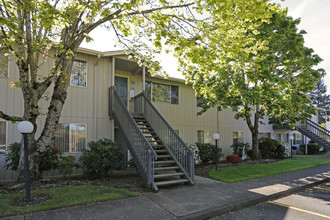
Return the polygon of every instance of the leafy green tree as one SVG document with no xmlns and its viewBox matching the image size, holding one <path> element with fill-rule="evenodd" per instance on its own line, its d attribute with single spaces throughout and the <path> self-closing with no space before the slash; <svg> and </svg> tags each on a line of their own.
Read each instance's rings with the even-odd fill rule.
<svg viewBox="0 0 330 220">
<path fill-rule="evenodd" d="M 160 32 L 165 29 L 179 35 L 180 25 L 190 14 L 188 7 L 192 5 L 194 1 L 184 0 L 180 1 L 164 0 L 156 0 L 148 1 L 136 0 L 122 1 L 60 0 L 50 1 L 44 0 L 8 0 L 0 2 L 0 48 L 6 50 L 11 56 L 15 57 L 19 72 L 19 81 L 13 85 L 21 88 L 24 100 L 24 114 L 20 117 L 14 117 L 0 110 L 0 117 L 9 121 L 15 121 L 28 120 L 33 123 L 35 129 L 29 136 L 29 151 L 32 174 L 36 179 L 39 175 L 39 160 L 46 151 L 46 146 L 50 145 L 67 96 L 67 92 L 73 60 L 80 45 L 84 40 L 88 41 L 93 40 L 87 35 L 97 27 L 103 25 L 111 31 L 115 32 L 119 41 L 129 49 L 133 49 L 139 64 L 147 66 L 150 71 L 156 71 L 160 68 L 156 63 L 148 62 L 152 59 L 151 51 L 157 47 L 164 35 Z M 48 110 L 44 110 L 47 116 L 44 124 L 41 128 L 37 127 L 36 121 L 41 112 L 39 102 L 50 87 L 52 87 Z M 46 59 L 54 59 L 54 67 L 47 73 L 41 73 L 40 67 Z M 154 43 L 148 45 L 141 41 L 141 37 Z M 40 137 L 35 137 L 37 129 L 41 129 Z M 50 54 L 49 50 L 55 50 L 55 55 Z M 20 167 L 22 171 L 22 156 L 21 154 Z M 142 33 L 146 28 L 149 32 Z"/>
<path fill-rule="evenodd" d="M 149 71 L 154 73 L 160 69 L 158 62 L 153 62 L 154 52 L 160 52 L 163 44 L 177 45 L 176 52 L 181 50 L 193 43 L 198 45 L 201 38 L 216 28 L 218 32 L 212 37 L 224 39 L 223 44 L 234 43 L 235 49 L 222 52 L 231 56 L 246 42 L 245 31 L 253 29 L 270 18 L 267 8 L 273 6 L 268 6 L 265 0 L 179 0 L 153 0 L 149 1 L 137 0 L 120 0 L 114 1 L 102 0 L 56 0 L 52 1 L 44 0 L 8 0 L 0 2 L 0 49 L 6 49 L 11 56 L 15 57 L 19 73 L 19 81 L 12 85 L 21 88 L 24 100 L 24 114 L 20 117 L 15 117 L 0 110 L 0 117 L 8 121 L 30 120 L 36 128 L 29 136 L 29 151 L 32 174 L 36 179 L 39 175 L 38 170 L 40 159 L 50 144 L 55 132 L 67 95 L 67 90 L 74 58 L 78 48 L 84 40 L 88 41 L 93 40 L 87 35 L 99 26 L 103 26 L 116 34 L 119 44 L 132 51 L 139 64 L 147 66 Z M 47 116 L 43 126 L 38 128 L 36 122 L 42 111 L 39 102 L 47 91 L 51 91 L 48 110 L 44 111 Z M 41 72 L 40 67 L 44 62 L 46 58 L 54 60 L 54 67 L 47 73 Z M 35 134 L 39 128 L 42 134 L 36 138 Z M 222 14 L 221 20 L 213 15 Z M 55 50 L 55 55 L 50 54 L 49 50 Z M 23 167 L 21 154 L 20 171 Z M 205 55 L 208 51 L 198 50 Z M 218 47 L 212 43 L 211 47 Z M 254 49 L 260 47 L 255 45 Z"/>
<path fill-rule="evenodd" d="M 238 43 L 234 39 L 227 39 L 225 35 L 216 29 L 203 39 L 200 45 L 192 45 L 186 49 L 177 53 L 181 61 L 181 66 L 188 80 L 192 83 L 197 95 L 204 97 L 202 113 L 211 107 L 218 107 L 219 110 L 241 105 L 240 111 L 235 115 L 235 119 L 244 118 L 252 134 L 254 156 L 258 154 L 258 139 L 260 120 L 265 116 L 270 116 L 270 122 L 279 123 L 286 121 L 292 126 L 298 121 L 310 116 L 315 110 L 306 94 L 313 89 L 313 85 L 325 74 L 323 69 L 313 69 L 322 59 L 314 53 L 312 49 L 305 47 L 303 35 L 306 31 L 298 31 L 297 25 L 301 21 L 287 16 L 286 10 L 279 10 L 275 7 L 267 9 L 272 12 L 271 22 L 264 22 L 254 29 L 245 28 L 244 35 L 240 37 Z M 218 34 L 218 38 L 212 37 Z M 241 38 L 246 40 L 241 42 Z"/>
<path fill-rule="evenodd" d="M 315 82 L 314 89 L 308 95 L 308 96 L 311 100 L 313 105 L 324 110 L 318 111 L 319 123 L 325 123 L 326 121 L 326 114 L 329 115 L 330 113 L 330 95 L 327 94 L 327 87 L 325 84 L 323 79 L 321 79 L 321 80 L 316 83 Z"/>
</svg>

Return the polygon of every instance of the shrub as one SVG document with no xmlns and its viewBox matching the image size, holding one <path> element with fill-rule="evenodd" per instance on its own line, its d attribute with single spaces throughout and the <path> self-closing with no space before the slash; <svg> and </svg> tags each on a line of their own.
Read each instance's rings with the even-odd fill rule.
<svg viewBox="0 0 330 220">
<path fill-rule="evenodd" d="M 240 158 L 239 155 L 228 155 L 226 158 L 227 163 L 231 162 L 232 163 L 239 163 L 240 162 Z"/>
<path fill-rule="evenodd" d="M 307 153 L 309 154 L 313 154 L 320 153 L 320 150 L 322 147 L 316 143 L 310 142 L 307 145 Z M 301 145 L 300 146 L 300 150 L 305 154 L 306 154 L 305 145 L 305 144 Z"/>
<path fill-rule="evenodd" d="M 43 171 L 47 171 L 51 169 L 56 169 L 58 165 L 60 153 L 59 152 L 56 148 L 48 146 L 46 149 L 45 153 L 41 156 L 40 155 L 39 166 L 39 172 L 42 173 Z M 17 171 L 19 164 L 19 157 L 21 145 L 20 143 L 14 142 L 16 143 L 12 143 L 9 147 L 9 150 L 6 156 L 6 162 L 7 164 L 5 165 L 6 169 L 10 168 L 13 170 Z"/>
<path fill-rule="evenodd" d="M 6 163 L 5 168 L 7 169 L 11 168 L 11 169 L 16 171 L 18 169 L 19 161 L 19 154 L 21 147 L 21 143 L 15 142 L 11 144 L 10 144 L 8 148 L 8 151 L 6 155 L 6 160 L 5 158 Z"/>
<path fill-rule="evenodd" d="M 215 145 L 214 145 L 207 143 L 196 143 L 196 145 L 199 151 L 200 160 L 205 164 L 209 162 L 215 162 L 216 160 L 216 149 Z M 222 155 L 222 149 L 218 147 L 219 159 Z"/>
<path fill-rule="evenodd" d="M 259 158 L 255 156 L 253 152 L 253 150 L 247 150 L 247 152 L 246 153 L 249 158 L 249 159 L 253 160 L 257 160 Z"/>
<path fill-rule="evenodd" d="M 262 138 L 260 139 L 259 140 L 259 149 L 261 152 L 261 157 L 266 159 L 273 158 L 284 158 L 285 156 L 285 146 L 279 141 L 274 139 L 268 138 Z"/>
<path fill-rule="evenodd" d="M 235 144 L 231 145 L 231 148 L 233 148 L 233 153 L 234 155 L 238 155 L 238 148 L 241 147 L 245 146 L 245 151 L 247 151 L 249 146 L 249 144 L 247 143 L 244 144 L 243 142 L 237 142 L 239 143 L 233 143 Z"/>
<path fill-rule="evenodd" d="M 60 159 L 58 166 L 58 169 L 63 176 L 65 178 L 66 178 L 72 174 L 73 170 L 74 167 L 76 166 L 75 161 L 75 157 L 70 155 L 68 156 L 62 156 L 60 157 L 61 161 Z"/>
<path fill-rule="evenodd" d="M 187 144 L 188 147 L 193 151 L 194 155 L 194 162 L 195 164 L 199 164 L 201 160 L 200 158 L 200 154 L 199 149 L 196 145 L 192 144 Z"/>
<path fill-rule="evenodd" d="M 96 142 L 92 141 L 88 143 L 90 150 L 84 150 L 82 155 L 79 160 L 86 176 L 91 179 L 99 178 L 106 176 L 108 172 L 114 168 L 115 163 L 123 159 L 123 154 L 120 149 L 120 146 L 116 143 L 109 139 L 104 138 Z"/>
<path fill-rule="evenodd" d="M 57 169 L 59 164 L 60 153 L 57 148 L 49 146 L 45 148 L 47 149 L 46 150 L 45 153 L 41 156 L 39 164 L 39 170 L 42 174 L 43 171 L 47 171 L 53 169 Z"/>
</svg>

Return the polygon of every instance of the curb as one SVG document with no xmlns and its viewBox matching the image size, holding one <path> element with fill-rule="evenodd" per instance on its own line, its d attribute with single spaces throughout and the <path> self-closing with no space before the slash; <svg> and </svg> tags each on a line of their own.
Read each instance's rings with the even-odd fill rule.
<svg viewBox="0 0 330 220">
<path fill-rule="evenodd" d="M 206 219 L 219 216 L 226 213 L 240 210 L 249 207 L 256 205 L 260 203 L 269 201 L 281 198 L 304 190 L 313 186 L 328 182 L 330 181 L 330 178 L 325 178 L 325 179 L 317 181 L 290 189 L 270 195 L 266 196 L 263 196 L 259 198 L 248 200 L 246 200 L 238 204 L 230 204 L 225 206 L 221 206 L 194 213 L 184 216 L 178 217 L 178 219 L 183 220 L 195 220 Z"/>
</svg>

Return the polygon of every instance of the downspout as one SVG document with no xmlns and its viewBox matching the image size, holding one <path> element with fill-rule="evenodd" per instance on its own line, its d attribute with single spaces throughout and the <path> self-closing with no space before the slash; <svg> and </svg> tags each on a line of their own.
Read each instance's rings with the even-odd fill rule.
<svg viewBox="0 0 330 220">
<path fill-rule="evenodd" d="M 96 102 L 96 66 L 97 66 L 99 61 L 101 57 L 101 54 L 98 54 L 97 57 L 97 59 L 94 65 L 94 84 L 93 95 L 94 99 L 93 102 L 94 100 L 93 113 L 93 125 L 94 129 L 93 130 L 93 138 L 95 142 L 96 139 L 96 134 L 97 120 L 96 109 L 97 111 Z"/>
</svg>

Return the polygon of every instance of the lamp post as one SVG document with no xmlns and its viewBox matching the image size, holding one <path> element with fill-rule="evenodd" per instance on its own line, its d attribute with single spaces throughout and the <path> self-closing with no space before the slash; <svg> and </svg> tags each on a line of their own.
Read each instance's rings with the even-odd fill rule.
<svg viewBox="0 0 330 220">
<path fill-rule="evenodd" d="M 291 160 L 292 158 L 292 151 L 294 136 L 292 134 L 289 136 L 289 138 L 291 146 Z"/>
<path fill-rule="evenodd" d="M 218 140 L 220 139 L 220 135 L 218 133 L 214 133 L 213 136 L 214 141 L 215 139 L 216 153 L 216 171 L 218 168 Z"/>
<path fill-rule="evenodd" d="M 30 181 L 29 170 L 28 151 L 28 142 L 27 135 L 33 131 L 34 127 L 32 123 L 28 121 L 23 121 L 19 123 L 17 127 L 18 131 L 23 135 L 24 145 L 24 151 L 25 169 L 25 177 L 26 195 L 26 200 L 29 201 L 31 200 L 30 189 Z"/>
</svg>

